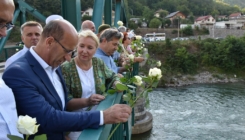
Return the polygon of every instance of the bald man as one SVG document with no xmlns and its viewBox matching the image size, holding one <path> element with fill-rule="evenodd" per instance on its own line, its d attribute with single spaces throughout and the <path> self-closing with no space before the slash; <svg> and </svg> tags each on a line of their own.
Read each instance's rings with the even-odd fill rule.
<svg viewBox="0 0 245 140">
<path fill-rule="evenodd" d="M 9 87 L 5 85 L 4 81 L 1 78 L 0 80 L 0 140 L 9 140 L 7 136 L 7 134 L 15 135 L 21 137 L 23 137 L 23 135 L 18 132 L 16 122 L 17 124 L 17 117 L 16 106 L 14 96 L 12 91 Z M 0 9 L 0 40 L 3 36 L 4 38 L 6 35 L 7 30 L 8 30 L 12 29 L 13 25 L 11 23 L 12 20 L 15 7 L 14 6 L 13 0 L 1 0 Z"/>
<path fill-rule="evenodd" d="M 95 26 L 93 22 L 89 20 L 85 20 L 82 24 L 81 26 L 81 30 L 90 30 L 94 32 L 95 34 L 96 30 Z"/>
<path fill-rule="evenodd" d="M 70 61 L 72 52 L 74 51 L 78 43 L 78 36 L 76 30 L 72 24 L 65 20 L 51 20 L 44 28 L 40 40 L 36 46 L 31 47 L 29 51 L 21 58 L 11 64 L 3 74 L 3 78 L 7 85 L 13 89 L 17 106 L 18 114 L 22 116 L 26 114 L 37 119 L 37 124 L 40 124 L 38 133 L 29 137 L 31 140 L 35 135 L 46 134 L 48 140 L 64 140 L 65 132 L 76 131 L 80 131 L 86 128 L 99 128 L 100 125 L 117 123 L 122 122 L 126 122 L 131 113 L 131 108 L 127 105 L 115 105 L 103 111 L 65 112 L 68 101 L 66 87 L 64 80 L 61 73 L 60 65 L 65 61 Z"/>
</svg>

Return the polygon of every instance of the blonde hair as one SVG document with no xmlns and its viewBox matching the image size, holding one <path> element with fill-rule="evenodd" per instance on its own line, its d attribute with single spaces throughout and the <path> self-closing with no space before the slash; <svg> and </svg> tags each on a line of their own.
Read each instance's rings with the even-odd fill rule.
<svg viewBox="0 0 245 140">
<path fill-rule="evenodd" d="M 79 32 L 78 35 L 79 39 L 81 37 L 89 37 L 93 39 L 96 43 L 96 47 L 100 46 L 99 45 L 99 40 L 96 34 L 90 30 L 83 30 Z"/>
</svg>

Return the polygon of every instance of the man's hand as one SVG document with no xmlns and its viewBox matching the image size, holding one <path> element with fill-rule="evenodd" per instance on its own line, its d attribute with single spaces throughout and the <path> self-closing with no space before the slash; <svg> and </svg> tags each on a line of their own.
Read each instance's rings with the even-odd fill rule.
<svg viewBox="0 0 245 140">
<path fill-rule="evenodd" d="M 103 112 L 104 120 L 104 124 L 112 124 L 116 123 L 125 122 L 127 121 L 132 111 L 132 110 L 128 105 L 122 104 L 116 104 L 112 106 L 104 111 Z"/>
<path fill-rule="evenodd" d="M 88 99 L 88 105 L 96 105 L 100 103 L 100 101 L 104 100 L 106 98 L 102 95 L 98 94 L 92 94 Z"/>
</svg>

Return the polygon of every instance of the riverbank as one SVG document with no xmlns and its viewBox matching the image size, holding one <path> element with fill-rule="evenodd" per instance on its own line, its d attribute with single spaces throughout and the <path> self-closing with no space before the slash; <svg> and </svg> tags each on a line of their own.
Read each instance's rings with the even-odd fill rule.
<svg viewBox="0 0 245 140">
<path fill-rule="evenodd" d="M 213 73 L 206 71 L 205 71 L 195 75 L 179 75 L 173 76 L 167 79 L 167 80 L 164 86 L 169 87 L 176 87 L 189 85 L 194 84 L 201 84 L 218 83 L 230 83 L 241 82 L 245 82 L 244 78 L 240 77 L 239 78 L 236 74 L 232 75 L 221 74 Z"/>
</svg>

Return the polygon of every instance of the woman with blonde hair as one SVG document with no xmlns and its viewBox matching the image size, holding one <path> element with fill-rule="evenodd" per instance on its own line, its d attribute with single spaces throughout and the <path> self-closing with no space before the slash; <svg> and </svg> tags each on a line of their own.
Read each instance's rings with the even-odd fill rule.
<svg viewBox="0 0 245 140">
<path fill-rule="evenodd" d="M 101 88 L 102 84 L 108 87 L 111 87 L 120 81 L 116 74 L 109 69 L 100 58 L 93 57 L 99 45 L 99 40 L 97 36 L 93 32 L 89 30 L 84 30 L 78 34 L 79 38 L 77 49 L 77 56 L 70 61 L 63 63 L 61 67 L 62 69 L 63 76 L 65 80 L 68 91 L 69 100 L 67 106 L 67 110 L 72 111 L 85 111 L 92 110 L 96 109 L 97 105 L 101 101 L 105 98 L 102 94 Z M 75 139 L 77 140 L 81 132 L 72 132 L 68 135 L 72 140 Z"/>
</svg>

